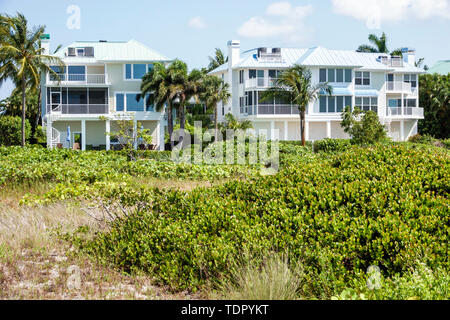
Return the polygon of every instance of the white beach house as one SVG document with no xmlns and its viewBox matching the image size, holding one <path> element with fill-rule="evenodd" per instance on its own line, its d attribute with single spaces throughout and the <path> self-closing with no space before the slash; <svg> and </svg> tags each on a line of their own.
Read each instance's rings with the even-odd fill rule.
<svg viewBox="0 0 450 320">
<path fill-rule="evenodd" d="M 284 48 L 255 48 L 241 53 L 239 40 L 228 41 L 228 62 L 210 73 L 219 76 L 230 85 L 232 97 L 227 104 L 218 106 L 218 113 L 222 120 L 225 114 L 230 113 L 239 118 L 251 120 L 255 129 L 263 129 L 267 130 L 278 129 L 280 140 L 300 140 L 299 116 L 297 107 L 282 101 L 260 101 L 262 93 L 270 87 L 281 71 L 295 64 L 306 66 L 311 70 L 314 83 L 327 82 L 334 88 L 332 96 L 324 95 L 308 106 L 306 116 L 306 140 L 316 140 L 327 138 L 347 138 L 347 135 L 340 126 L 341 114 L 345 106 L 358 107 L 362 110 L 373 110 L 379 115 L 380 121 L 387 127 L 389 136 L 398 141 L 402 141 L 417 133 L 418 120 L 423 118 L 423 109 L 419 107 L 418 82 L 418 75 L 425 72 L 415 66 L 415 50 L 403 48 L 403 58 L 380 53 L 365 53 L 353 51 L 334 50 L 318 47 L 306 49 Z"/>
<path fill-rule="evenodd" d="M 164 112 L 156 112 L 153 105 L 147 105 L 146 99 L 137 100 L 136 96 L 140 91 L 141 79 L 152 67 L 155 62 L 169 63 L 170 59 L 134 40 L 126 42 L 111 42 L 107 41 L 89 42 L 75 42 L 63 48 L 55 54 L 64 62 L 66 68 L 52 67 L 59 75 L 60 81 L 48 74 L 42 80 L 42 113 L 43 123 L 47 132 L 47 145 L 52 148 L 59 144 L 66 148 L 72 148 L 75 141 L 83 151 L 88 147 L 105 149 L 109 150 L 113 144 L 117 143 L 106 134 L 115 130 L 115 120 L 126 117 L 142 124 L 145 129 L 151 129 L 153 147 L 162 150 L 164 146 Z M 41 39 L 46 55 L 50 53 L 50 37 L 46 35 Z M 71 136 L 67 139 L 69 132 Z"/>
</svg>

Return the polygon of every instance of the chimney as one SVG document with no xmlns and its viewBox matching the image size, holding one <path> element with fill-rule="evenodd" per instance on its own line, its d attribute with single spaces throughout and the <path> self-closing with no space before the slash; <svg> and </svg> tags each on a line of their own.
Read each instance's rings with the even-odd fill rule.
<svg viewBox="0 0 450 320">
<path fill-rule="evenodd" d="M 43 51 L 44 56 L 45 55 L 50 55 L 50 35 L 48 34 L 42 34 L 40 37 L 41 44 L 41 48 L 45 49 Z"/>
<path fill-rule="evenodd" d="M 230 68 L 234 67 L 238 62 L 239 64 L 240 56 L 240 41 L 238 40 L 230 40 L 228 43 L 228 58 L 229 68 Z"/>
<path fill-rule="evenodd" d="M 402 53 L 404 62 L 405 62 L 413 66 L 415 65 L 416 59 L 416 50 L 411 48 L 403 48 L 401 49 Z"/>
</svg>

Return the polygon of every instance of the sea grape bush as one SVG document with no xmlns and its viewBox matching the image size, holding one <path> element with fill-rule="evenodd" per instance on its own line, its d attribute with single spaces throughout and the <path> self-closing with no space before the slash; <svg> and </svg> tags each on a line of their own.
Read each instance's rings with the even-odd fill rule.
<svg viewBox="0 0 450 320">
<path fill-rule="evenodd" d="M 151 190 L 133 194 L 127 205 L 142 201 L 148 203 L 144 209 L 133 211 L 125 218 L 113 222 L 110 228 L 87 241 L 74 234 L 72 240 L 85 251 L 106 262 L 113 263 L 127 272 L 139 270 L 148 272 L 161 282 L 170 286 L 175 290 L 188 289 L 195 290 L 210 282 L 214 283 L 229 273 L 230 261 L 237 259 L 245 252 L 255 253 L 274 252 L 287 253 L 291 261 L 298 261 L 303 265 L 305 273 L 301 291 L 315 297 L 320 296 L 324 289 L 324 278 L 329 279 L 330 292 L 324 295 L 329 298 L 365 280 L 365 270 L 372 265 L 378 265 L 384 277 L 391 279 L 406 272 L 421 260 L 427 268 L 449 270 L 448 256 L 450 169 L 449 152 L 445 149 L 429 149 L 401 144 L 392 146 L 382 145 L 366 148 L 352 148 L 343 153 L 302 163 L 296 162 L 288 165 L 275 176 L 254 177 L 247 181 L 232 181 L 218 187 L 196 189 L 190 192 Z"/>
</svg>

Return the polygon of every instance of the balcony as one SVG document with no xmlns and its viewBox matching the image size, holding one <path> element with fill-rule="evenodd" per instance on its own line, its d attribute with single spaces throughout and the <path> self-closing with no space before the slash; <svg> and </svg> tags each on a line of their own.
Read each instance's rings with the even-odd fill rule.
<svg viewBox="0 0 450 320">
<path fill-rule="evenodd" d="M 423 108 L 413 107 L 394 107 L 396 108 L 391 107 L 387 107 L 387 116 L 390 117 L 405 117 L 423 119 L 424 117 L 424 110 Z"/>
<path fill-rule="evenodd" d="M 416 94 L 417 92 L 417 88 L 413 88 L 409 82 L 399 81 L 386 81 L 386 91 L 389 92 L 401 92 L 411 94 Z"/>
<path fill-rule="evenodd" d="M 47 104 L 47 114 L 58 115 L 79 115 L 100 114 L 109 114 L 109 104 Z"/>
<path fill-rule="evenodd" d="M 293 105 L 284 104 L 280 104 L 278 105 L 268 105 L 248 106 L 247 109 L 247 114 L 250 115 L 298 115 L 299 113 L 298 107 Z"/>
<path fill-rule="evenodd" d="M 58 74 L 60 79 L 60 83 L 65 85 L 70 84 L 76 85 L 97 84 L 107 84 L 106 78 L 106 74 Z M 48 85 L 58 85 L 58 79 L 52 76 L 48 76 L 47 81 Z"/>
<path fill-rule="evenodd" d="M 403 59 L 402 57 L 394 56 L 388 57 L 390 56 L 380 56 L 379 59 L 380 62 L 387 66 L 394 67 L 403 67 Z"/>
<path fill-rule="evenodd" d="M 255 88 L 268 88 L 273 87 L 277 79 L 275 78 L 253 78 L 245 81 L 245 87 L 246 89 Z"/>
</svg>

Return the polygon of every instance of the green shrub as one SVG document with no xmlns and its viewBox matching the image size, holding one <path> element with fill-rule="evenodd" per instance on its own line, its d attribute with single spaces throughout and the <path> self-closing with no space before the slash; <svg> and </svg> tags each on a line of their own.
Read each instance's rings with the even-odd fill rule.
<svg viewBox="0 0 450 320">
<path fill-rule="evenodd" d="M 434 144 L 432 143 L 436 141 L 436 139 L 430 135 L 427 134 L 423 135 L 417 134 L 413 136 L 411 136 L 408 140 L 408 141 L 413 143 L 428 144 Z"/>
<path fill-rule="evenodd" d="M 387 139 L 386 129 L 379 121 L 378 115 L 373 111 L 362 112 L 359 108 L 355 108 L 352 112 L 350 107 L 346 107 L 345 111 L 342 115 L 342 120 L 341 125 L 344 129 L 344 131 L 350 135 L 352 143 L 362 145 L 368 145 L 383 141 Z"/>
<path fill-rule="evenodd" d="M 0 116 L 0 145 L 8 146 L 17 145 L 21 145 L 22 141 L 22 119 L 16 115 L 16 117 L 10 116 Z M 25 137 L 27 141 L 30 137 L 31 131 L 31 127 L 29 122 L 27 119 L 25 122 Z"/>
<path fill-rule="evenodd" d="M 303 296 L 328 298 L 361 280 L 368 265 L 378 265 L 386 279 L 407 272 L 420 258 L 432 269 L 449 267 L 448 257 L 450 157 L 446 149 L 425 149 L 403 144 L 391 146 L 380 145 L 369 148 L 352 148 L 345 152 L 312 162 L 294 163 L 274 176 L 254 178 L 249 181 L 231 181 L 222 186 L 206 189 L 196 189 L 190 192 L 152 190 L 135 193 L 127 204 L 146 203 L 140 210 L 131 211 L 127 217 L 113 222 L 110 229 L 87 241 L 74 240 L 82 249 L 104 261 L 113 263 L 127 272 L 142 270 L 176 290 L 199 288 L 209 282 L 214 283 L 231 272 L 230 263 L 244 253 L 289 252 L 289 261 L 301 261 L 304 271 L 301 289 Z"/>
<path fill-rule="evenodd" d="M 342 152 L 350 148 L 351 144 L 350 140 L 342 139 L 332 139 L 326 138 L 328 139 L 318 140 L 320 141 L 315 141 L 313 147 L 314 152 Z"/>
</svg>

